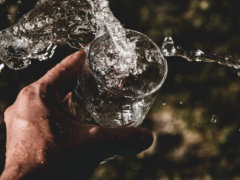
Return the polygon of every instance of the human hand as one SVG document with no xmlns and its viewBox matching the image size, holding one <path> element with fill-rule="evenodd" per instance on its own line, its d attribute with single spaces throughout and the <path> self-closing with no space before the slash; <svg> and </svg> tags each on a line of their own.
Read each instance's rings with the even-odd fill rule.
<svg viewBox="0 0 240 180">
<path fill-rule="evenodd" d="M 0 180 L 17 179 L 77 179 L 87 179 L 100 162 L 109 157 L 116 155 L 135 154 L 145 149 L 151 145 L 153 138 L 150 131 L 142 128 L 125 127 L 111 129 L 83 123 L 76 120 L 72 115 L 68 113 L 64 105 L 70 94 L 65 94 L 66 98 L 61 98 L 60 94 L 60 90 L 77 80 L 77 74 L 81 71 L 86 56 L 84 51 L 79 51 L 69 56 L 48 72 L 39 80 L 21 90 L 14 104 L 5 111 L 4 118 L 7 130 L 6 159 L 4 171 L 0 178 Z"/>
</svg>

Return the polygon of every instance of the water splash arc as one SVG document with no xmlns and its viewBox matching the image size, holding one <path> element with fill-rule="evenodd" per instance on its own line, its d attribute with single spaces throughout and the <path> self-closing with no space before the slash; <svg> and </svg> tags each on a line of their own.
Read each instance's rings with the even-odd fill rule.
<svg viewBox="0 0 240 180">
<path fill-rule="evenodd" d="M 134 66 L 134 53 L 135 45 L 127 40 L 125 30 L 114 16 L 109 7 L 109 4 L 107 0 L 71 0 L 67 1 L 63 0 L 39 0 L 33 9 L 22 17 L 16 24 L 0 32 L 0 60 L 10 68 L 17 70 L 28 67 L 31 63 L 31 59 L 37 59 L 41 61 L 47 60 L 53 56 L 58 45 L 66 44 L 75 49 L 79 49 L 92 42 L 95 38 L 100 36 L 104 33 L 107 33 L 111 36 L 117 51 L 126 53 L 121 53 L 122 58 Z M 181 46 L 175 46 L 174 42 L 171 37 L 166 37 L 161 47 L 163 52 L 166 57 L 175 56 L 179 56 L 189 61 L 204 62 L 213 62 L 236 69 L 240 69 L 240 59 L 230 56 L 224 56 L 213 54 L 207 54 L 200 50 L 190 51 L 185 51 Z"/>
<path fill-rule="evenodd" d="M 197 62 L 202 62 L 217 63 L 221 65 L 240 70 L 240 59 L 238 58 L 236 58 L 230 55 L 219 55 L 214 53 L 208 54 L 199 49 L 192 51 L 188 51 L 184 50 L 181 46 L 175 46 L 175 44 L 172 38 L 173 37 L 166 37 L 163 42 L 161 48 L 163 53 L 165 57 L 170 57 L 177 56 L 185 59 L 190 62 L 194 61 Z"/>
<path fill-rule="evenodd" d="M 41 61 L 46 60 L 52 57 L 57 46 L 63 44 L 67 44 L 71 47 L 77 49 L 82 48 L 84 44 L 87 44 L 95 38 L 97 27 L 90 3 L 86 0 L 71 0 L 67 1 L 61 0 L 40 0 L 31 11 L 26 14 L 14 25 L 0 32 L 0 52 L 1 58 L 0 60 L 10 68 L 16 70 L 28 67 L 31 63 L 31 59 L 37 59 Z"/>
</svg>

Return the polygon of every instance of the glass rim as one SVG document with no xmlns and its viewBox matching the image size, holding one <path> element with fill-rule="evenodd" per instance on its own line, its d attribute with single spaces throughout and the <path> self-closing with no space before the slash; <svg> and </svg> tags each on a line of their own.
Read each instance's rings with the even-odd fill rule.
<svg viewBox="0 0 240 180">
<path fill-rule="evenodd" d="M 146 37 L 155 47 L 160 53 L 162 56 L 163 66 L 165 71 L 161 80 L 158 85 L 149 92 L 142 95 L 131 95 L 133 96 L 128 95 L 125 93 L 112 88 L 107 87 L 105 83 L 100 79 L 98 77 L 95 72 L 91 69 L 90 62 L 90 55 L 91 49 L 94 44 L 98 39 L 104 35 L 104 34 L 101 35 L 95 38 L 90 45 L 85 48 L 85 49 L 87 53 L 87 61 L 89 65 L 89 71 L 100 84 L 106 90 L 112 94 L 112 93 L 117 94 L 126 98 L 141 98 L 152 95 L 153 94 L 157 92 L 161 87 L 165 81 L 167 77 L 168 71 L 168 65 L 165 57 L 161 49 L 160 48 L 151 38 L 144 34 L 140 32 L 134 30 L 128 29 L 126 29 L 126 32 L 133 32 L 142 36 Z"/>
</svg>

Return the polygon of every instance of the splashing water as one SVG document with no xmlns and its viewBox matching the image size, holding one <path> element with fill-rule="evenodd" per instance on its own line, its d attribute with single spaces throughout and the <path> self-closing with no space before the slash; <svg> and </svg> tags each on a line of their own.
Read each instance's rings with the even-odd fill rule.
<svg viewBox="0 0 240 180">
<path fill-rule="evenodd" d="M 127 70 L 135 68 L 136 66 L 135 43 L 131 43 L 126 37 L 125 29 L 121 26 L 120 22 L 115 18 L 111 11 L 107 0 L 72 0 L 68 1 L 60 0 L 41 0 L 36 4 L 35 8 L 25 15 L 13 26 L 1 32 L 0 33 L 0 49 L 1 61 L 11 68 L 16 70 L 25 68 L 31 64 L 31 59 L 37 59 L 41 61 L 48 59 L 52 57 L 58 44 L 68 44 L 71 48 L 79 49 L 92 42 L 94 38 L 106 33 L 108 33 L 112 39 L 114 46 L 111 50 L 113 54 L 120 54 L 120 58 L 122 61 L 122 65 L 115 64 L 115 68 L 121 71 L 126 71 L 124 64 L 133 65 Z M 108 63 L 111 63 L 109 59 Z"/>
<path fill-rule="evenodd" d="M 88 0 L 92 7 L 96 21 L 96 24 L 98 28 L 96 35 L 98 37 L 103 35 L 108 36 L 107 41 L 103 41 L 97 46 L 103 46 L 109 47 L 105 49 L 103 54 L 96 50 L 96 54 L 94 51 L 91 51 L 92 56 L 96 57 L 93 59 L 98 59 L 97 62 L 91 61 L 94 72 L 103 72 L 107 67 L 113 69 L 115 73 L 102 74 L 105 80 L 104 80 L 108 87 L 119 87 L 123 79 L 131 74 L 135 75 L 140 73 L 137 68 L 137 59 L 138 57 L 136 53 L 136 41 L 131 41 L 127 36 L 126 31 L 118 20 L 114 16 L 112 12 L 109 7 L 109 4 L 107 0 L 93 0 L 95 1 Z"/>
<path fill-rule="evenodd" d="M 194 51 L 190 51 L 188 52 L 184 50 L 181 46 L 175 46 L 175 44 L 172 38 L 173 37 L 166 37 L 162 45 L 162 51 L 164 55 L 164 56 L 169 57 L 174 56 L 178 56 L 183 58 L 191 62 L 191 61 L 202 62 L 213 62 L 239 70 L 240 70 L 240 59 L 230 56 L 232 55 L 221 56 L 223 55 L 211 54 L 207 54 L 199 49 Z"/>
<path fill-rule="evenodd" d="M 95 19 L 91 10 L 91 6 L 87 0 L 72 0 L 68 1 L 60 0 L 55 0 L 51 1 L 47 0 L 41 0 L 36 4 L 35 8 L 25 15 L 14 25 L 0 32 L 0 49 L 1 61 L 7 65 L 8 67 L 16 70 L 25 68 L 31 64 L 31 59 L 37 59 L 41 61 L 48 59 L 52 57 L 58 44 L 67 44 L 72 47 L 78 49 L 83 47 L 83 44 L 87 44 L 94 39 L 97 27 L 96 26 Z"/>
<path fill-rule="evenodd" d="M 71 0 L 67 1 L 63 0 L 40 0 L 32 10 L 21 18 L 16 24 L 0 32 L 0 60 L 9 67 L 16 70 L 25 68 L 31 64 L 31 59 L 37 59 L 41 61 L 51 58 L 55 51 L 57 45 L 66 44 L 73 48 L 78 49 L 82 48 L 92 42 L 97 37 L 107 32 L 111 37 L 115 47 L 111 50 L 110 54 L 120 54 L 120 58 L 122 61 L 122 66 L 116 63 L 114 64 L 115 68 L 128 74 L 130 71 L 137 72 L 134 68 L 136 67 L 135 44 L 128 41 L 125 30 L 120 23 L 114 16 L 109 7 L 109 4 L 107 0 Z M 162 51 L 166 57 L 179 56 L 188 60 L 188 61 L 207 62 L 215 62 L 219 64 L 237 69 L 240 69 L 240 59 L 229 56 L 224 56 L 213 54 L 207 54 L 200 50 L 186 52 L 181 46 L 175 46 L 171 37 L 166 37 L 162 45 Z M 126 70 L 126 64 L 131 67 Z M 0 0 L 1 4 L 5 2 L 5 0 Z M 110 60 L 108 63 L 112 63 Z"/>
</svg>

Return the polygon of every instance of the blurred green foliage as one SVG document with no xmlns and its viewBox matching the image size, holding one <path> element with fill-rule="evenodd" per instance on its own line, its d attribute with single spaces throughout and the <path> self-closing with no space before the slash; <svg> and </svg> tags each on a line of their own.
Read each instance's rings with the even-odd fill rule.
<svg viewBox="0 0 240 180">
<path fill-rule="evenodd" d="M 154 132 L 155 140 L 153 146 L 146 151 L 136 156 L 118 158 L 98 167 L 91 180 L 193 180 L 240 180 L 240 91 L 240 80 L 236 70 L 209 63 L 190 63 L 178 58 L 168 59 L 169 69 L 168 77 L 160 92 L 156 102 L 150 113 L 142 125 L 149 128 Z M 237 0 L 120 0 L 110 0 L 111 8 L 118 19 L 123 23 L 126 28 L 137 30 L 146 34 L 161 46 L 164 36 L 172 36 L 176 43 L 187 49 L 198 48 L 208 52 L 215 52 L 221 54 L 229 54 L 240 56 L 239 50 L 240 42 L 239 30 L 240 26 L 240 12 Z M 72 50 L 64 48 L 64 51 L 59 48 L 53 60 L 41 63 L 35 61 L 30 68 L 18 72 L 7 69 L 0 77 L 0 108 L 2 116 L 6 107 L 13 103 L 16 96 L 21 88 L 37 79 Z M 36 1 L 29 1 L 19 4 L 14 0 L 10 0 L 0 5 L 0 29 L 4 29 L 33 7 Z M 0 166 L 2 169 L 4 160 L 5 129 L 3 122 L 0 131 Z M 13 13 L 12 19 L 6 18 L 9 13 Z"/>
</svg>

